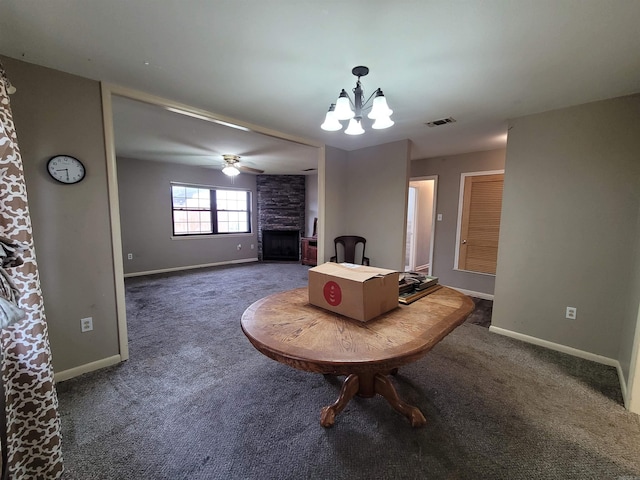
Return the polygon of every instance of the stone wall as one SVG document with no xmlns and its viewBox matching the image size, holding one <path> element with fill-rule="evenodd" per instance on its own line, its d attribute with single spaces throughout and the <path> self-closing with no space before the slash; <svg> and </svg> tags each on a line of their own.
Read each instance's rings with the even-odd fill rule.
<svg viewBox="0 0 640 480">
<path fill-rule="evenodd" d="M 262 234 L 263 230 L 298 230 L 302 236 L 305 230 L 305 175 L 258 175 L 256 179 L 258 215 L 258 259 L 263 260 L 263 253 Z"/>
</svg>

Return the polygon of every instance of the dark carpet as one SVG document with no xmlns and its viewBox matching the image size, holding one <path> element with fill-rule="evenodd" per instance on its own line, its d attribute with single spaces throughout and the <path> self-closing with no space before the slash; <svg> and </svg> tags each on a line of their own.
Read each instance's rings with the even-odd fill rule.
<svg viewBox="0 0 640 480">
<path fill-rule="evenodd" d="M 473 312 L 471 313 L 467 319 L 467 323 L 470 323 L 482 326 L 488 328 L 491 324 L 491 322 L 493 303 L 491 300 L 477 298 L 475 297 L 471 297 L 474 302 L 475 308 Z"/>
<path fill-rule="evenodd" d="M 264 263 L 202 269 L 173 274 L 131 278 L 126 281 L 130 361 L 58 384 L 67 480 L 285 479 L 631 479 L 640 476 L 640 419 L 623 408 L 615 369 L 492 334 L 487 329 L 468 322 L 459 327 L 419 361 L 404 368 L 392 379 L 401 397 L 420 408 L 427 418 L 428 426 L 416 430 L 382 398 L 354 399 L 338 417 L 332 429 L 319 426 L 320 409 L 337 399 L 341 379 L 295 370 L 260 355 L 242 334 L 239 323 L 243 310 L 256 300 L 271 293 L 306 285 L 308 267 L 289 263 Z"/>
</svg>

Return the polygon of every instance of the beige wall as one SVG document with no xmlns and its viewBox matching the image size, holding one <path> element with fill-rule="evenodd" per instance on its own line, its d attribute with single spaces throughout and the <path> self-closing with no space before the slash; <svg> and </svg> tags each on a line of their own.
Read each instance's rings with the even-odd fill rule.
<svg viewBox="0 0 640 480">
<path fill-rule="evenodd" d="M 499 170 L 504 168 L 505 162 L 505 149 L 499 149 L 444 157 L 435 157 L 411 162 L 411 178 L 433 175 L 438 175 L 437 198 L 436 214 L 442 214 L 442 221 L 437 221 L 435 226 L 434 253 L 432 274 L 439 277 L 441 284 L 489 295 L 494 295 L 495 276 L 459 271 L 454 269 L 458 210 L 461 174 L 470 172 Z"/>
<path fill-rule="evenodd" d="M 372 266 L 400 270 L 404 270 L 404 241 L 406 233 L 406 211 L 409 159 L 409 141 L 406 140 L 348 152 L 330 147 L 326 147 L 325 196 L 325 262 L 335 253 L 333 238 L 340 235 L 360 235 L 367 239 L 366 256 L 370 258 Z"/>
<path fill-rule="evenodd" d="M 94 81 L 11 59 L 2 57 L 7 74 L 18 91 L 10 99 L 23 159 L 37 254 L 55 371 L 63 371 L 118 354 L 115 292 L 107 189 L 106 164 L 99 83 Z M 79 184 L 63 185 L 50 178 L 46 170 L 46 161 L 55 154 L 69 154 L 81 160 L 87 169 L 86 178 Z M 94 331 L 81 333 L 80 318 L 93 317 Z"/>
<path fill-rule="evenodd" d="M 373 266 L 404 271 L 404 242 L 406 235 L 406 214 L 409 160 L 409 141 L 399 141 L 349 152 L 347 165 L 348 195 L 342 208 L 346 213 L 347 220 L 343 234 L 361 235 L 367 239 L 366 254 Z"/>
<path fill-rule="evenodd" d="M 627 373 L 638 304 L 638 292 L 631 292 L 638 266 L 632 260 L 638 247 L 638 217 L 640 202 L 640 95 L 607 100 L 515 119 L 509 133 L 493 319 L 493 326 L 613 359 L 620 359 L 623 371 Z M 565 320 L 565 306 L 577 306 L 577 320 Z"/>
<path fill-rule="evenodd" d="M 124 269 L 125 274 L 145 272 L 219 263 L 234 262 L 257 259 L 257 213 L 256 175 L 242 174 L 232 179 L 216 169 L 179 165 L 163 162 L 144 161 L 118 157 L 117 163 L 121 229 Z M 193 238 L 172 238 L 171 195 L 170 182 L 178 182 L 224 188 L 240 188 L 252 191 L 252 217 L 253 233 L 247 234 L 212 236 Z M 133 254 L 133 260 L 126 259 L 129 253 Z M 236 249 L 238 245 L 242 245 L 241 250 Z"/>
</svg>

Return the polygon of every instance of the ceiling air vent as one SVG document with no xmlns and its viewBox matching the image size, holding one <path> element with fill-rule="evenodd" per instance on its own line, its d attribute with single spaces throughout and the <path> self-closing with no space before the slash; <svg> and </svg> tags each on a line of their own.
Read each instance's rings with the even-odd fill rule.
<svg viewBox="0 0 640 480">
<path fill-rule="evenodd" d="M 434 127 L 456 122 L 456 121 L 453 117 L 450 117 L 446 118 L 428 122 L 425 124 L 430 127 Z"/>
</svg>

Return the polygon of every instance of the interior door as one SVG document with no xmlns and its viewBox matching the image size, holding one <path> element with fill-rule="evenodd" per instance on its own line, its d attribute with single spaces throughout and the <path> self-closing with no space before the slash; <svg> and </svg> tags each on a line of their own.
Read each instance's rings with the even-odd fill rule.
<svg viewBox="0 0 640 480">
<path fill-rule="evenodd" d="M 467 176 L 464 181 L 464 188 L 458 263 L 457 269 L 483 273 L 496 274 L 497 254 L 504 178 L 504 174 L 500 174 L 480 175 Z"/>
</svg>

